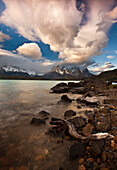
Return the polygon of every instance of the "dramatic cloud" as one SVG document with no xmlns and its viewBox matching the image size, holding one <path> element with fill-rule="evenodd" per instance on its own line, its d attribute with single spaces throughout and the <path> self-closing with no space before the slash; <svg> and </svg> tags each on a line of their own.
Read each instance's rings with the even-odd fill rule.
<svg viewBox="0 0 117 170">
<path fill-rule="evenodd" d="M 0 32 L 0 42 L 3 42 L 5 40 L 9 40 L 10 38 L 10 36 L 5 34 L 1 31 Z"/>
<path fill-rule="evenodd" d="M 32 59 L 33 60 L 37 60 L 42 58 L 42 54 L 39 47 L 36 43 L 24 43 L 23 45 L 18 47 L 16 50 L 16 52 L 17 50 L 19 54 L 22 54 L 28 58 Z"/>
<path fill-rule="evenodd" d="M 99 67 L 96 67 L 92 69 L 88 69 L 94 73 L 98 74 L 104 71 L 106 71 L 114 67 L 116 67 L 110 62 L 106 62 L 103 66 Z"/>
<path fill-rule="evenodd" d="M 106 45 L 108 41 L 107 34 L 109 29 L 114 22 L 117 17 L 116 15 L 117 7 L 113 8 L 114 3 L 115 5 L 115 0 L 90 0 L 86 1 L 86 4 L 82 3 L 76 9 L 76 0 L 16 0 L 2 0 L 5 4 L 6 8 L 2 13 L 0 17 L 0 22 L 6 25 L 16 29 L 19 34 L 32 41 L 36 41 L 41 40 L 44 44 L 49 44 L 51 49 L 55 52 L 59 52 L 59 58 L 63 60 L 62 64 L 63 63 L 83 63 L 87 62 L 94 56 L 102 54 L 102 50 Z"/>
<path fill-rule="evenodd" d="M 19 34 L 23 35 L 26 38 L 30 40 L 36 40 L 41 39 L 45 44 L 49 44 L 52 50 L 54 51 L 58 51 L 62 50 L 68 46 L 70 46 L 75 36 L 77 35 L 78 29 L 82 19 L 82 11 L 78 11 L 76 7 L 76 0 L 24 0 L 3 0 L 4 4 L 5 3 L 6 7 L 5 11 L 3 11 L 1 18 L 0 16 L 0 21 L 5 24 L 12 27 L 16 28 Z"/>
<path fill-rule="evenodd" d="M 113 56 L 108 56 L 105 58 L 112 59 L 115 57 Z"/>
<path fill-rule="evenodd" d="M 107 14 L 111 19 L 117 19 L 117 5 L 112 11 Z"/>
</svg>

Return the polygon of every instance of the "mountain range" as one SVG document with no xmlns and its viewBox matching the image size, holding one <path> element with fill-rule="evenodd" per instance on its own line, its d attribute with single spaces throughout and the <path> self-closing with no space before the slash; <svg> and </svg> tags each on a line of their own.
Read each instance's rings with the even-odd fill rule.
<svg viewBox="0 0 117 170">
<path fill-rule="evenodd" d="M 47 74 L 39 74 L 32 71 L 28 71 L 19 67 L 15 66 L 11 66 L 5 65 L 0 68 L 0 79 L 22 79 L 43 80 L 47 79 L 52 80 L 80 80 L 85 78 L 98 79 L 102 79 L 108 81 L 116 81 L 117 83 L 117 69 L 107 71 L 103 72 L 98 75 L 94 75 L 86 68 L 82 69 L 82 70 L 78 67 L 74 67 L 68 68 L 64 66 L 63 67 L 57 66 L 53 68 L 52 69 L 51 71 L 46 73 Z"/>
<path fill-rule="evenodd" d="M 53 68 L 52 69 L 52 70 L 44 75 L 43 76 L 44 78 L 53 79 L 79 79 L 89 77 L 93 75 L 94 74 L 90 73 L 88 69 L 86 68 L 82 70 L 78 67 L 73 67 L 69 68 L 65 67 L 66 66 L 60 67 L 59 65 Z"/>
<path fill-rule="evenodd" d="M 35 78 L 51 79 L 79 79 L 88 77 L 92 76 L 92 75 L 87 68 L 86 68 L 81 71 L 80 68 L 76 67 L 73 67 L 69 69 L 64 66 L 60 68 L 60 66 L 53 67 L 51 71 L 46 73 L 46 74 L 41 75 L 34 72 L 25 70 L 26 69 L 22 69 L 19 67 L 13 66 L 9 66 L 5 65 L 0 68 L 0 74 L 3 78 L 4 76 L 9 77 L 13 77 L 11 76 L 18 78 L 16 77 L 20 78 L 21 77 L 32 78 L 37 77 Z"/>
</svg>

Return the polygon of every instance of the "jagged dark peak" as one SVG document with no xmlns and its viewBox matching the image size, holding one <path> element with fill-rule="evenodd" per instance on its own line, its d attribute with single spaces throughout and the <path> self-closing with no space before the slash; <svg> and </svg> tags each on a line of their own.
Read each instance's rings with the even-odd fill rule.
<svg viewBox="0 0 117 170">
<path fill-rule="evenodd" d="M 89 68 L 84 68 L 82 71 L 82 73 L 90 73 L 88 69 Z"/>
<path fill-rule="evenodd" d="M 76 67 L 72 67 L 71 70 L 73 73 L 78 72 L 76 73 L 81 73 L 81 72 L 80 68 L 75 66 Z"/>
</svg>

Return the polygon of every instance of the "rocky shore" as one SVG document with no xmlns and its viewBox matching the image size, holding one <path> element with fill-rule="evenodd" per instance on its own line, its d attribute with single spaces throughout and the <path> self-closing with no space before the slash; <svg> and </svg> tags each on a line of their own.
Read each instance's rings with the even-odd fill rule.
<svg viewBox="0 0 117 170">
<path fill-rule="evenodd" d="M 67 110 L 64 114 L 64 119 L 58 118 L 51 118 L 50 114 L 44 111 L 39 113 L 39 118 L 33 118 L 30 124 L 37 125 L 46 123 L 46 120 L 50 118 L 51 119 L 50 123 L 52 127 L 47 131 L 48 135 L 52 135 L 56 138 L 59 137 L 62 139 L 57 142 L 62 143 L 66 140 L 72 141 L 70 147 L 69 145 L 69 149 L 68 158 L 72 161 L 77 159 L 77 169 L 80 170 L 90 169 L 93 170 L 99 169 L 104 170 L 113 169 L 111 170 L 116 170 L 117 166 L 117 89 L 115 85 L 114 88 L 111 82 L 100 81 L 96 81 L 86 80 L 87 81 L 82 81 L 78 83 L 60 83 L 53 87 L 51 89 L 50 93 L 55 93 L 62 94 L 60 101 L 58 101 L 58 104 L 68 104 L 68 105 L 74 101 L 76 101 L 78 113 L 81 108 L 87 108 L 87 106 L 91 108 L 90 111 L 86 109 L 82 115 L 78 115 L 74 110 Z M 68 94 L 81 94 L 81 96 L 76 99 L 72 99 L 68 97 Z M 59 168 L 59 170 L 70 169 L 75 169 L 71 167 L 68 168 L 65 166 Z M 104 98 L 101 102 L 99 99 L 100 96 L 103 96 Z M 70 124 L 71 129 L 68 128 Z"/>
</svg>

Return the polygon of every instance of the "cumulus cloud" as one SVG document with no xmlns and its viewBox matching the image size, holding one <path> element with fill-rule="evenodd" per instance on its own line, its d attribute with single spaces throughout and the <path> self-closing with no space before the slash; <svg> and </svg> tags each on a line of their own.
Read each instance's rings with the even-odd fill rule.
<svg viewBox="0 0 117 170">
<path fill-rule="evenodd" d="M 42 54 L 40 49 L 38 45 L 35 43 L 24 43 L 23 45 L 19 46 L 16 50 L 19 54 L 23 54 L 24 56 L 29 58 L 33 60 L 37 60 L 42 58 Z"/>
<path fill-rule="evenodd" d="M 10 36 L 6 34 L 4 34 L 1 30 L 0 32 L 0 42 L 3 42 L 5 40 L 9 40 L 10 38 Z"/>
<path fill-rule="evenodd" d="M 0 22 L 8 26 L 15 28 L 19 34 L 32 41 L 39 40 L 46 44 L 49 44 L 52 51 L 59 52 L 59 58 L 63 60 L 63 63 L 83 63 L 88 61 L 91 57 L 102 54 L 102 50 L 106 45 L 108 41 L 107 32 L 116 18 L 116 7 L 112 9 L 115 2 L 114 0 L 89 0 L 85 3 L 81 3 L 76 9 L 76 0 L 17 0 L 2 0 L 5 4 L 6 8 L 2 13 L 0 17 Z"/>
<path fill-rule="evenodd" d="M 110 62 L 106 62 L 103 66 L 99 67 L 96 67 L 92 69 L 90 68 L 89 70 L 94 73 L 98 74 L 104 71 L 106 71 L 114 67 L 116 67 Z"/>
<path fill-rule="evenodd" d="M 48 60 L 44 59 L 37 61 L 39 60 L 35 60 L 35 62 L 34 62 L 31 60 L 30 59 L 18 54 L 14 54 L 14 53 L 7 50 L 1 49 L 0 50 L 0 67 L 4 65 L 8 65 L 17 66 L 21 68 L 29 71 L 33 71 L 37 73 L 43 73 L 48 71 L 51 70 L 52 64 L 53 66 L 55 62 L 54 61 L 52 62 Z"/>
<path fill-rule="evenodd" d="M 105 58 L 112 59 L 115 57 L 113 56 L 108 56 Z"/>
<path fill-rule="evenodd" d="M 46 59 L 43 63 L 44 66 L 50 66 L 54 64 L 56 62 L 53 62 L 49 60 Z"/>
</svg>

